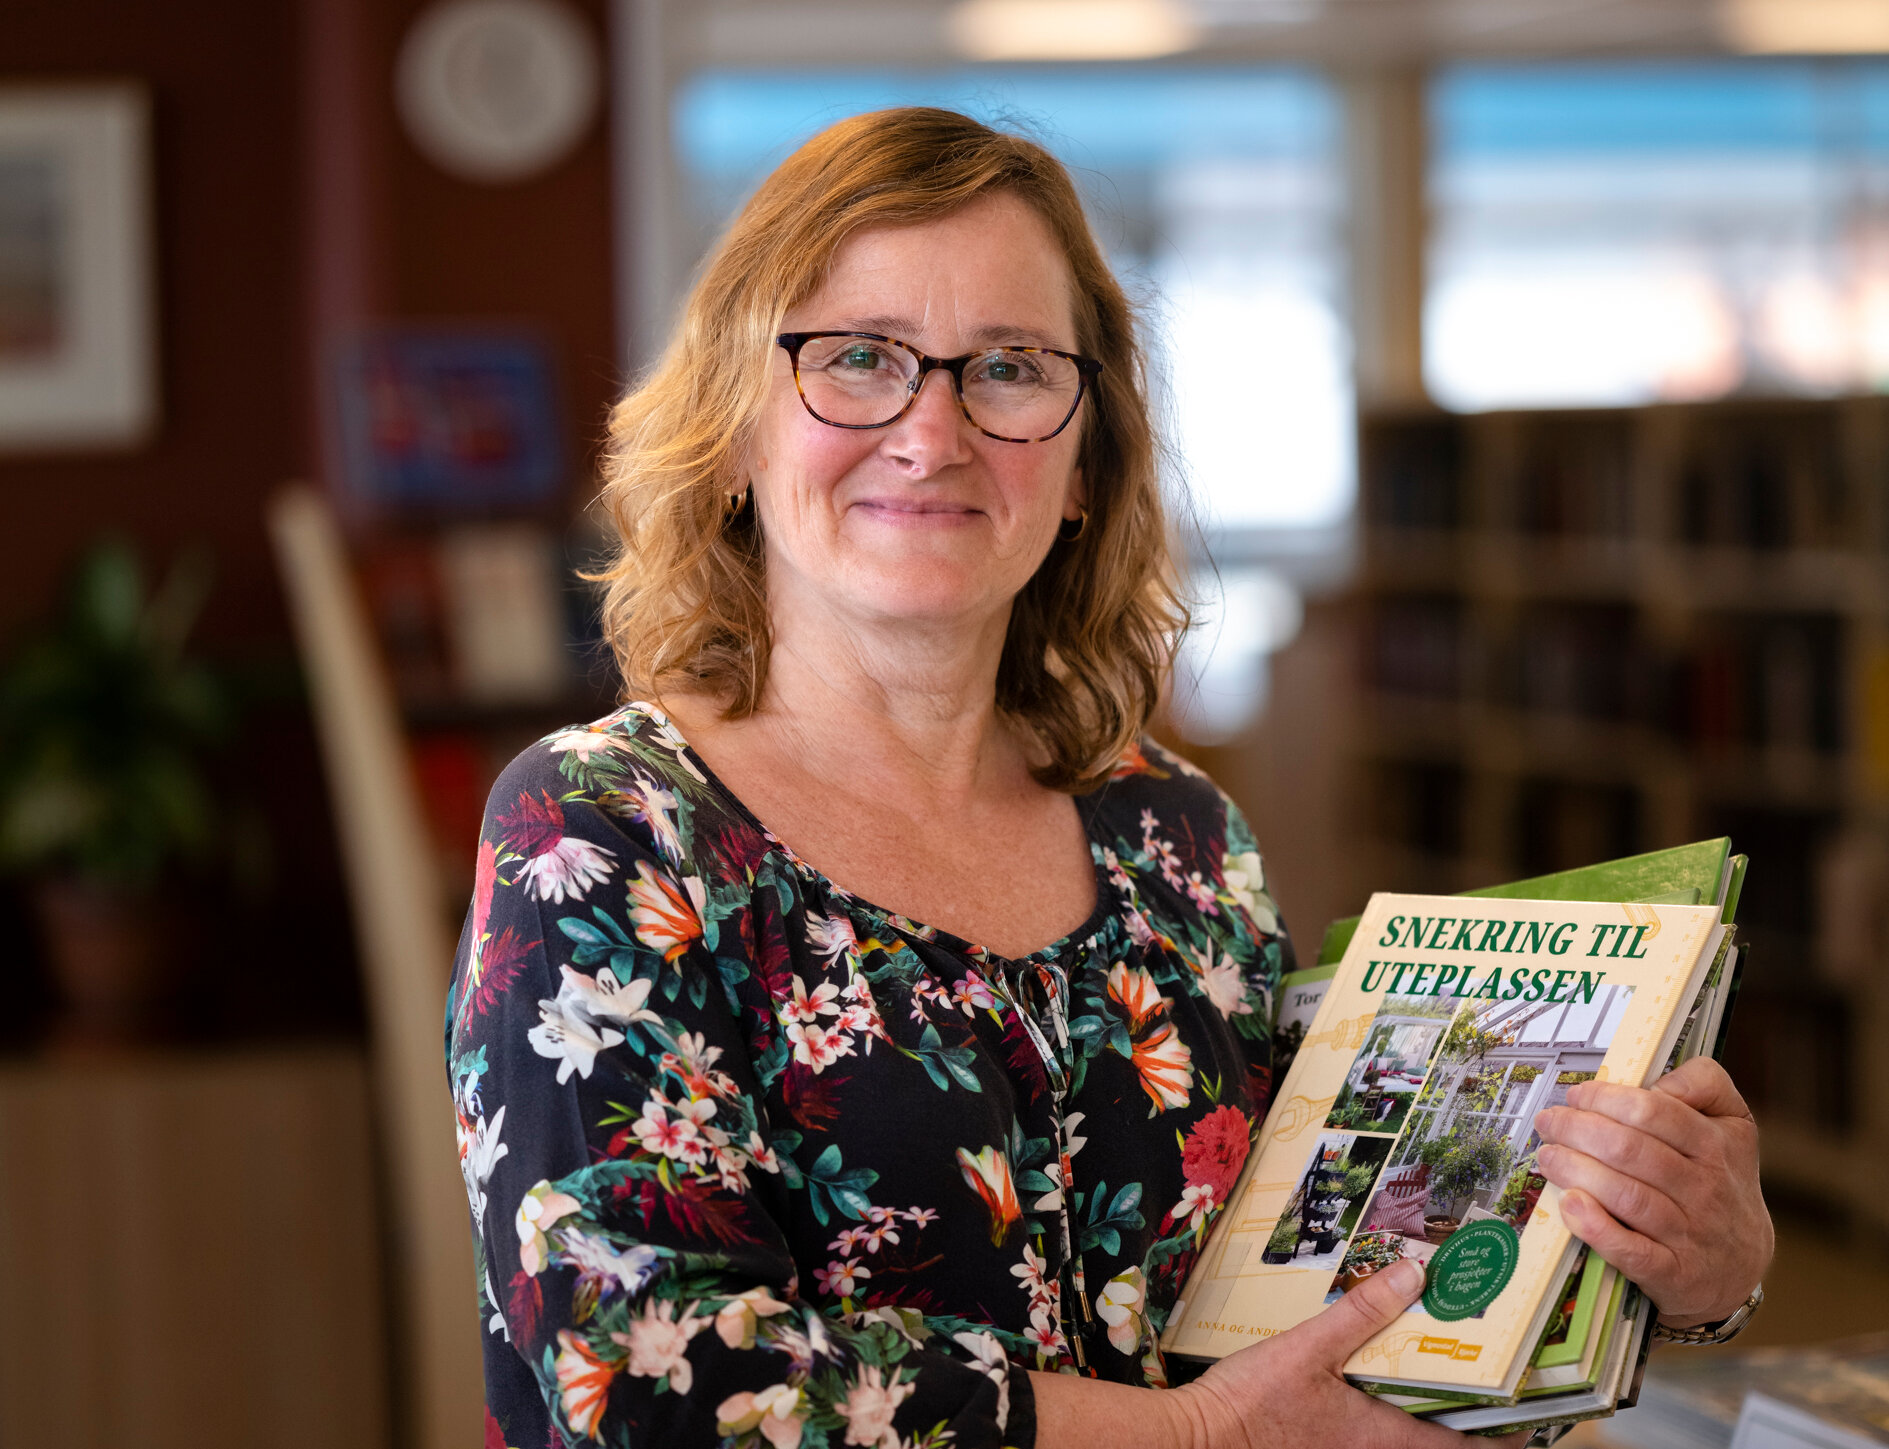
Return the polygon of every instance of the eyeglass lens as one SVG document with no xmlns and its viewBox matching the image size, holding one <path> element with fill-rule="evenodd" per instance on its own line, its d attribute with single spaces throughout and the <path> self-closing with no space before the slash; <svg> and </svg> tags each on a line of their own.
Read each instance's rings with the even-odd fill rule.
<svg viewBox="0 0 1889 1449">
<path fill-rule="evenodd" d="M 806 404 L 820 419 L 847 426 L 870 427 L 891 423 L 906 407 L 919 374 L 919 357 L 901 344 L 855 336 L 809 338 L 799 350 L 799 383 Z M 1050 353 L 1000 348 L 977 354 L 963 366 L 961 399 L 972 422 L 987 432 L 1009 438 L 1040 438 L 1056 432 L 1068 418 L 1081 391 L 1080 369 L 1072 360 Z"/>
</svg>

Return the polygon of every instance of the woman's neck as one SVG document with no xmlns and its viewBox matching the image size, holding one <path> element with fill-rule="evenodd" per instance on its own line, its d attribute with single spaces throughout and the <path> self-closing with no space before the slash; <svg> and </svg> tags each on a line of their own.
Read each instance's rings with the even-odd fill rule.
<svg viewBox="0 0 1889 1449">
<path fill-rule="evenodd" d="M 996 680 L 1008 619 L 993 619 L 966 626 L 862 625 L 796 610 L 791 619 L 776 616 L 766 690 L 754 721 L 818 775 L 866 774 L 949 808 L 990 790 L 1013 788 L 1027 775 L 1027 763 L 1015 733 L 996 709 Z"/>
</svg>

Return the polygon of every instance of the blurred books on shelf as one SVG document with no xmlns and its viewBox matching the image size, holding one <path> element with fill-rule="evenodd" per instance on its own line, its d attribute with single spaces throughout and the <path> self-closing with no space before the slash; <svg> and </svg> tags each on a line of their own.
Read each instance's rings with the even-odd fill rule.
<svg viewBox="0 0 1889 1449">
<path fill-rule="evenodd" d="M 1858 1166 L 1889 1159 L 1889 1080 L 1860 1060 L 1856 1044 L 1889 1034 L 1889 979 L 1878 969 L 1889 938 L 1889 398 L 1866 397 L 1464 415 L 1409 410 L 1361 420 L 1360 572 L 1356 595 L 1361 693 L 1349 808 L 1365 847 L 1356 853 L 1355 898 L 1381 887 L 1440 893 L 1723 833 L 1769 862 L 1744 914 L 1755 956 L 1747 985 L 1766 1031 L 1734 1033 L 1728 1063 L 1767 1129 L 1766 1183 L 1840 1215 L 1889 1229 L 1889 1196 Z M 1833 1170 L 1845 1185 L 1832 1203 L 1822 1185 Z"/>
</svg>

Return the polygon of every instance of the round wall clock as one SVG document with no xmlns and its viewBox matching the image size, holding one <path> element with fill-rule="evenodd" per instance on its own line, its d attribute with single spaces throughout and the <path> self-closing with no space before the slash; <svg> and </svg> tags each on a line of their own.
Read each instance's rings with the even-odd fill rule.
<svg viewBox="0 0 1889 1449">
<path fill-rule="evenodd" d="M 401 48 L 396 75 L 397 105 L 407 132 L 418 149 L 443 170 L 467 180 L 490 183 L 518 182 L 542 173 L 564 158 L 581 138 L 594 117 L 600 94 L 600 65 L 595 42 L 584 19 L 560 0 L 445 0 L 419 15 Z"/>
</svg>

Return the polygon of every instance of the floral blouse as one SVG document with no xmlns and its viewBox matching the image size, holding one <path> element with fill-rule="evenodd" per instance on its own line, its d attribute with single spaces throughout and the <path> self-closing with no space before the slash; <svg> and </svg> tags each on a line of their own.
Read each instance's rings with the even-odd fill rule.
<svg viewBox="0 0 1889 1449">
<path fill-rule="evenodd" d="M 1010 960 L 844 892 L 770 834 L 715 777 L 658 709 L 635 703 L 594 724 L 553 734 L 518 756 L 493 789 L 449 1002 L 447 1056 L 479 1269 L 490 1448 L 556 1445 L 1029 1446 L 1036 1432 L 1030 1368 L 1157 1386 L 1168 1381 L 1157 1339 L 1182 1283 L 1247 1154 L 1270 1093 L 1272 992 L 1291 960 L 1245 820 L 1194 767 L 1148 743 L 1130 753 L 1104 787 L 1076 800 L 1095 859 L 1096 908 L 1080 929 L 1041 951 Z"/>
</svg>

